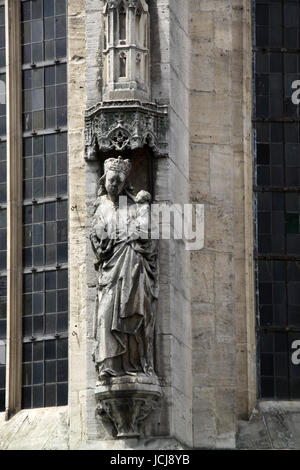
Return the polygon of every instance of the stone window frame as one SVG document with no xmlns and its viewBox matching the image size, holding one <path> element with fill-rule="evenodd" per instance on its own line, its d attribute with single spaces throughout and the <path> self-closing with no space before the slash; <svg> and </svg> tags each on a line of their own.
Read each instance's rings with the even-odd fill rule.
<svg viewBox="0 0 300 470">
<path fill-rule="evenodd" d="M 17 0 L 2 0 L 0 4 L 5 6 L 5 20 L 6 28 L 5 32 L 6 48 L 6 92 L 7 126 L 7 325 L 6 348 L 6 371 L 5 418 L 8 419 L 21 408 L 22 364 L 22 283 L 22 247 L 22 182 L 23 178 L 22 157 L 22 84 L 21 61 L 21 3 Z"/>
</svg>

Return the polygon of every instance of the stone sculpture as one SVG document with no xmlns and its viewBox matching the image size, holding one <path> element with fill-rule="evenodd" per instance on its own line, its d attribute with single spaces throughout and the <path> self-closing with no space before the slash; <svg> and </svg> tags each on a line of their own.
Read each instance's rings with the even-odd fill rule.
<svg viewBox="0 0 300 470">
<path fill-rule="evenodd" d="M 138 435 L 137 424 L 146 417 L 155 404 L 160 394 L 160 388 L 154 370 L 154 356 L 153 347 L 156 303 L 158 292 L 157 241 L 149 238 L 150 220 L 150 194 L 146 191 L 141 191 L 135 196 L 128 179 L 131 166 L 130 160 L 108 158 L 104 164 L 104 174 L 100 180 L 100 187 L 95 206 L 95 213 L 92 223 L 91 242 L 96 258 L 95 264 L 98 274 L 98 283 L 94 327 L 95 350 L 93 355 L 99 379 L 96 390 L 97 399 L 101 404 L 100 409 L 105 411 L 116 427 L 119 437 Z"/>
<path fill-rule="evenodd" d="M 150 194 L 143 190 L 135 197 L 128 182 L 130 162 L 119 157 L 118 159 L 109 159 L 105 161 L 105 173 L 100 182 L 100 192 L 96 204 L 91 241 L 97 259 L 98 279 L 98 293 L 95 324 L 95 334 L 96 346 L 94 357 L 100 378 L 107 375 L 113 376 L 132 375 L 138 373 L 152 375 L 154 371 L 153 362 L 153 340 L 155 316 L 155 305 L 157 297 L 157 242 L 148 238 L 144 228 L 149 226 L 149 208 Z M 119 198 L 123 194 L 123 204 L 120 205 Z"/>
<path fill-rule="evenodd" d="M 99 193 L 96 200 L 90 239 L 96 259 L 95 264 L 98 279 L 94 325 L 94 349 L 93 356 L 98 378 L 95 391 L 99 416 L 113 422 L 118 437 L 138 437 L 142 431 L 142 423 L 156 408 L 162 393 L 159 379 L 156 375 L 154 351 L 156 305 L 158 294 L 158 242 L 148 237 L 151 195 L 145 190 L 135 195 L 129 181 L 131 162 L 120 157 L 107 159 L 104 163 L 104 175 L 100 178 Z M 101 52 L 102 100 L 86 110 L 85 123 L 85 150 L 87 162 L 96 162 L 99 156 L 110 152 L 143 151 L 146 145 L 156 157 L 168 156 L 168 105 L 151 102 L 150 63 L 150 17 L 147 0 L 103 0 L 103 48 Z"/>
</svg>

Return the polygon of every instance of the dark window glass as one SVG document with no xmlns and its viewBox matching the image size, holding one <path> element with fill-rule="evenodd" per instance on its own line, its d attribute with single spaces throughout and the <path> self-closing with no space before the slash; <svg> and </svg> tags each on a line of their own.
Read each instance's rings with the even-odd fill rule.
<svg viewBox="0 0 300 470">
<path fill-rule="evenodd" d="M 67 404 L 68 356 L 68 273 L 67 268 L 68 242 L 67 223 L 68 212 L 67 193 L 67 77 L 66 54 L 66 2 L 62 0 L 22 0 L 23 114 L 23 263 L 24 270 L 23 281 L 23 364 L 22 407 L 27 408 L 50 406 L 61 406 Z M 6 161 L 0 157 L 0 198 L 4 175 L 3 167 Z M 7 229 L 0 209 L 0 231 Z M 2 245 L 0 241 L 0 271 Z M 0 336 L 3 329 L 0 316 Z M 2 298 L 4 306 L 6 292 Z M 0 363 L 0 385 L 1 383 L 1 361 Z M 36 64 L 29 69 L 28 64 Z"/>
<path fill-rule="evenodd" d="M 293 355 L 300 333 L 300 158 L 300 124 L 299 106 L 293 103 L 294 82 L 300 79 L 299 40 L 300 3 L 280 0 L 268 1 L 255 0 L 254 5 L 255 20 L 254 49 L 254 113 L 256 146 L 255 151 L 255 172 L 254 176 L 257 237 L 255 251 L 257 265 L 258 317 L 258 346 L 260 357 L 260 396 L 266 399 L 300 399 L 299 379 L 300 367 L 293 362 Z"/>
<path fill-rule="evenodd" d="M 5 65 L 5 8 L 4 6 L 0 6 L 0 67 L 4 67 Z"/>
<path fill-rule="evenodd" d="M 54 48 L 49 47 L 49 42 L 54 39 L 57 38 L 65 42 L 66 36 L 66 7 L 65 2 L 59 2 L 57 3 L 53 0 L 45 1 L 39 0 L 23 1 L 21 13 L 22 17 L 22 41 L 23 63 L 37 62 L 45 60 L 54 60 L 57 58 L 64 58 L 66 54 L 61 54 Z M 1 24 L 0 27 L 0 48 L 2 43 L 1 37 Z"/>
</svg>

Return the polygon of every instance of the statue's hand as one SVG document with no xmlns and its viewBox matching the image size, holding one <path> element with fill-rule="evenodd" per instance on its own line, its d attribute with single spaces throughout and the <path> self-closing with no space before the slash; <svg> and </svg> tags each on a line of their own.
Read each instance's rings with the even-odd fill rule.
<svg viewBox="0 0 300 470">
<path fill-rule="evenodd" d="M 112 240 L 109 240 L 107 244 L 107 241 L 103 241 L 100 243 L 99 244 L 96 250 L 96 255 L 98 259 L 100 262 L 105 260 L 108 259 L 111 254 L 112 244 Z"/>
<path fill-rule="evenodd" d="M 100 240 L 107 238 L 107 232 L 104 225 L 100 223 L 94 225 L 93 230 L 94 235 Z"/>
<path fill-rule="evenodd" d="M 99 240 L 96 234 L 95 230 L 92 230 L 90 234 L 90 238 L 92 245 L 96 251 L 97 248 L 100 244 Z"/>
<path fill-rule="evenodd" d="M 140 237 L 139 233 L 136 230 L 135 232 L 129 233 L 127 238 L 127 242 L 135 241 L 139 239 Z"/>
<path fill-rule="evenodd" d="M 128 232 L 128 236 L 127 241 L 129 242 L 139 240 L 144 240 L 149 238 L 149 232 L 148 225 L 144 226 L 135 221 L 134 223 L 130 225 Z"/>
</svg>

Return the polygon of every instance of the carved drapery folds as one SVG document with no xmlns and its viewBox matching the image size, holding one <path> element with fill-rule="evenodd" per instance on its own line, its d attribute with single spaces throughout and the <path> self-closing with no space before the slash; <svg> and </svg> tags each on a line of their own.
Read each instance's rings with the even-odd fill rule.
<svg viewBox="0 0 300 470">
<path fill-rule="evenodd" d="M 142 103 L 138 101 L 126 101 L 115 102 L 115 101 L 102 103 L 87 110 L 86 115 L 85 140 L 86 148 L 86 160 L 95 160 L 97 151 L 106 152 L 113 150 L 121 151 L 126 150 L 133 150 L 148 145 L 156 156 L 167 156 L 167 141 L 168 113 L 167 106 L 160 106 L 150 103 Z"/>
<path fill-rule="evenodd" d="M 99 381 L 96 387 L 95 394 L 100 409 L 106 413 L 116 427 L 118 437 L 139 437 L 138 426 L 156 406 L 161 394 L 159 382 L 155 372 L 154 355 L 154 338 L 158 292 L 158 241 L 151 238 L 151 194 L 142 189 L 136 195 L 128 179 L 132 164 L 130 159 L 116 158 L 107 158 L 104 163 L 104 174 L 100 177 L 98 197 L 94 202 L 95 211 L 91 226 L 90 240 L 95 256 L 95 266 L 98 277 L 93 335 L 94 343 L 93 357 Z"/>
</svg>

